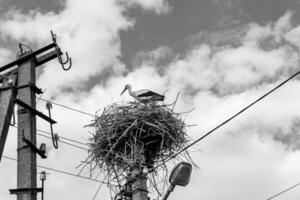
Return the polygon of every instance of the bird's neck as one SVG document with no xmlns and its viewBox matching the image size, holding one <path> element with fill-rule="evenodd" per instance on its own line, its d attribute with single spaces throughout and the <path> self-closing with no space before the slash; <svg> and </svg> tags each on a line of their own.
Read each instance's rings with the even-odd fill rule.
<svg viewBox="0 0 300 200">
<path fill-rule="evenodd" d="M 127 89 L 130 94 L 132 93 L 132 89 L 131 86 L 128 86 Z"/>
</svg>

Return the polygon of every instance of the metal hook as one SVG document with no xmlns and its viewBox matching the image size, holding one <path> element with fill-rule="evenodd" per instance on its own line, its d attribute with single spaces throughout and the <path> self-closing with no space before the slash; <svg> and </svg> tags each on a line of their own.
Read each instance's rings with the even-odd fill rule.
<svg viewBox="0 0 300 200">
<path fill-rule="evenodd" d="M 66 61 L 64 61 L 63 62 L 62 57 L 60 54 L 59 58 L 59 61 L 64 71 L 65 70 L 66 71 L 70 69 L 72 65 L 72 60 L 69 56 L 67 52 L 65 53 L 66 55 Z M 66 69 L 64 65 L 68 63 L 69 61 L 69 68 L 68 66 Z"/>
<path fill-rule="evenodd" d="M 52 139 L 53 145 L 55 149 L 58 149 L 58 141 L 59 139 L 58 134 L 54 134 L 53 131 L 53 127 L 51 123 L 50 122 L 50 127 Z M 48 101 L 47 100 L 46 107 L 48 110 L 49 116 L 51 119 L 51 111 L 50 111 L 52 108 L 52 104 Z"/>
<path fill-rule="evenodd" d="M 51 31 L 52 40 L 55 45 L 55 48 L 59 62 L 61 65 L 63 69 L 63 70 L 67 71 L 67 70 L 71 69 L 72 64 L 72 60 L 69 56 L 67 52 L 65 53 L 66 57 L 66 59 L 67 60 L 63 61 L 62 56 L 63 54 L 60 49 L 58 45 L 57 44 L 56 37 L 57 39 L 56 33 L 55 35 L 51 29 L 50 33 Z M 66 64 L 69 63 L 69 66 L 67 67 L 65 67 L 65 63 Z"/>
</svg>

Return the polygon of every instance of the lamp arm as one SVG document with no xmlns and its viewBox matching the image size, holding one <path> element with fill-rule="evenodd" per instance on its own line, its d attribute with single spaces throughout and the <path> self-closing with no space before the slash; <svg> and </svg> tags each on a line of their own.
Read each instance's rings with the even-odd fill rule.
<svg viewBox="0 0 300 200">
<path fill-rule="evenodd" d="M 167 199 L 169 196 L 172 191 L 173 193 L 173 191 L 175 187 L 175 185 L 173 184 L 171 184 L 168 189 L 162 200 L 167 200 Z"/>
</svg>

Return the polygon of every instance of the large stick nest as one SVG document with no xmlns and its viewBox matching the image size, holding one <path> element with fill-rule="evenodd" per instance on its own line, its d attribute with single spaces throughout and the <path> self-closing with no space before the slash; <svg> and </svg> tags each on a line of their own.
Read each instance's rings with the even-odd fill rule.
<svg viewBox="0 0 300 200">
<path fill-rule="evenodd" d="M 90 140 L 89 162 L 92 162 L 101 167 L 105 166 L 108 171 L 112 169 L 118 172 L 122 171 L 127 168 L 137 164 L 141 164 L 145 166 L 149 169 L 153 168 L 155 163 L 160 163 L 174 154 L 184 147 L 188 141 L 185 129 L 186 126 L 180 115 L 176 113 L 168 105 L 159 105 L 155 103 L 145 104 L 137 102 L 131 102 L 124 104 L 113 104 L 105 108 L 100 116 L 97 116 L 90 126 L 96 128 Z M 137 149 L 141 149 L 141 152 L 144 157 L 142 160 L 137 154 Z"/>
</svg>

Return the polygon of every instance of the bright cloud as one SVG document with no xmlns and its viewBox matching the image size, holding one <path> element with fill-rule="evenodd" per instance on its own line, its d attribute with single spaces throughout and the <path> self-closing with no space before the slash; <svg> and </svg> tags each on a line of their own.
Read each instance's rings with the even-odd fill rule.
<svg viewBox="0 0 300 200">
<path fill-rule="evenodd" d="M 145 9 L 146 10 L 154 10 L 157 14 L 166 13 L 170 11 L 171 9 L 170 5 L 169 5 L 168 1 L 164 0 L 133 0 L 127 1 L 125 0 L 124 3 L 129 5 L 132 6 L 140 6 L 140 7 Z"/>
</svg>

